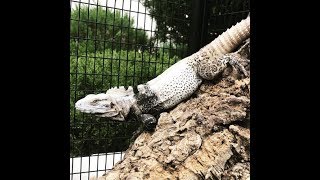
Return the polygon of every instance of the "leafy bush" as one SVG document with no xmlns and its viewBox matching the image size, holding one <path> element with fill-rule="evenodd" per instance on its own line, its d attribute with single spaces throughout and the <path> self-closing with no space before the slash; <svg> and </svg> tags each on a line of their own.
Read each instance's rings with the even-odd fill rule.
<svg viewBox="0 0 320 180">
<path fill-rule="evenodd" d="M 132 50 L 136 48 L 140 48 L 144 46 L 151 45 L 145 31 L 138 29 L 134 29 L 134 22 L 133 18 L 129 18 L 128 14 L 117 10 L 113 11 L 107 9 L 100 6 L 98 7 L 90 8 L 87 6 L 83 5 L 81 6 L 77 6 L 71 13 L 71 25 L 70 29 L 71 43 L 70 42 L 71 51 L 74 52 L 78 45 L 82 50 L 87 49 L 88 52 L 102 51 L 109 48 L 118 50 L 123 49 L 128 49 Z"/>
</svg>

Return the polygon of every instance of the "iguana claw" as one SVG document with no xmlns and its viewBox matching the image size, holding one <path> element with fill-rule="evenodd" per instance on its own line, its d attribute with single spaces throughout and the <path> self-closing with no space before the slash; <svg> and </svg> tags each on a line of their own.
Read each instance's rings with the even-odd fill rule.
<svg viewBox="0 0 320 180">
<path fill-rule="evenodd" d="M 139 118 L 143 124 L 144 125 L 144 129 L 150 131 L 154 130 L 157 124 L 157 119 L 153 116 L 150 114 L 141 114 Z"/>
</svg>

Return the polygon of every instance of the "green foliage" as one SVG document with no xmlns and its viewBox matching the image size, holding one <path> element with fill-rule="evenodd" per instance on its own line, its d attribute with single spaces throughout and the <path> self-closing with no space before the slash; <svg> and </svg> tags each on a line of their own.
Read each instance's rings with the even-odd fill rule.
<svg viewBox="0 0 320 180">
<path fill-rule="evenodd" d="M 85 56 L 70 56 L 70 62 L 71 84 L 71 88 L 76 88 L 79 90 L 91 91 L 95 89 L 102 90 L 106 90 L 110 88 L 109 84 L 117 85 L 119 80 L 119 86 L 135 85 L 143 83 L 158 75 L 180 58 L 176 56 L 170 57 L 168 53 L 164 52 L 165 50 L 161 48 L 157 53 L 142 52 L 136 51 L 114 51 L 107 49 L 103 52 L 89 53 Z M 77 73 L 77 79 L 74 77 Z"/>
<path fill-rule="evenodd" d="M 143 3 L 145 7 L 149 10 L 152 17 L 156 20 L 158 31 L 156 31 L 155 38 L 160 39 L 164 43 L 167 39 L 171 39 L 173 43 L 178 44 L 188 44 L 188 38 L 186 38 L 190 36 L 190 31 L 192 15 L 192 9 L 193 7 L 192 0 L 163 1 L 159 0 L 144 0 Z M 220 0 L 216 1 L 210 1 L 213 3 L 207 6 L 211 7 L 209 12 L 208 17 L 210 17 L 208 25 L 209 32 L 209 36 L 213 36 L 217 35 L 215 30 L 222 29 L 222 31 L 232 25 L 236 22 L 247 16 L 249 8 L 249 0 Z"/>
<path fill-rule="evenodd" d="M 162 48 L 165 53 L 168 53 L 170 57 L 178 56 L 181 57 L 185 57 L 187 56 L 186 52 L 187 54 L 187 46 L 183 44 L 178 44 L 167 42 L 162 44 Z"/>
<path fill-rule="evenodd" d="M 89 6 L 77 6 L 71 13 L 71 23 L 70 32 L 71 40 L 70 44 L 71 48 L 71 52 L 76 52 L 77 47 L 82 48 L 80 51 L 84 51 L 86 50 L 89 52 L 102 51 L 106 49 L 110 48 L 118 50 L 123 49 L 128 49 L 132 50 L 136 48 L 140 48 L 149 44 L 147 34 L 143 30 L 139 30 L 134 28 L 134 22 L 133 18 L 129 18 L 128 14 L 117 10 L 113 11 L 99 6 L 100 7 L 89 8 Z"/>
<path fill-rule="evenodd" d="M 143 3 L 145 7 L 149 10 L 152 17 L 156 20 L 158 31 L 156 31 L 156 39 L 160 39 L 162 42 L 166 42 L 168 39 L 172 39 L 173 42 L 177 44 L 184 43 L 182 44 L 187 44 L 187 38 L 190 32 L 190 15 L 192 11 L 191 0 L 175 1 L 170 1 L 172 2 L 167 1 L 151 0 L 144 0 Z"/>
</svg>

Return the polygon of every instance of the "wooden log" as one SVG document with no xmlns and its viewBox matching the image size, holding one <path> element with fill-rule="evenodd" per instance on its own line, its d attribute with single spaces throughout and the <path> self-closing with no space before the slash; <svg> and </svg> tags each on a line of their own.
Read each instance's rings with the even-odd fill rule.
<svg viewBox="0 0 320 180">
<path fill-rule="evenodd" d="M 189 180 L 208 179 L 249 179 L 250 173 L 250 82 L 250 77 L 244 77 L 242 73 L 229 66 L 218 78 L 212 81 L 205 81 L 191 98 L 181 103 L 169 112 L 165 112 L 161 114 L 156 128 L 153 133 L 142 132 L 126 152 L 124 159 L 115 165 L 111 171 L 98 178 L 100 180 L 104 179 L 111 180 L 131 180 L 150 179 L 154 180 L 169 179 Z M 247 39 L 248 43 L 241 46 L 241 50 L 237 53 L 244 58 L 250 59 L 250 39 Z M 245 66 L 246 70 L 250 73 L 250 61 L 242 61 L 241 64 Z"/>
</svg>

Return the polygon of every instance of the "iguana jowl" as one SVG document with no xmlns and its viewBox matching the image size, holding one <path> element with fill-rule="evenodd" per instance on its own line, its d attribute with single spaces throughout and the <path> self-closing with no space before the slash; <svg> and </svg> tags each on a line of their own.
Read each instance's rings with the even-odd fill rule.
<svg viewBox="0 0 320 180">
<path fill-rule="evenodd" d="M 90 94 L 76 102 L 75 107 L 82 112 L 95 114 L 102 117 L 108 117 L 114 120 L 124 121 L 130 112 L 135 115 L 150 128 L 154 127 L 156 120 L 153 115 L 173 107 L 192 95 L 197 89 L 204 79 L 210 80 L 214 78 L 230 64 L 240 70 L 247 75 L 245 69 L 237 61 L 237 56 L 231 52 L 250 36 L 250 15 L 248 17 L 227 30 L 210 43 L 195 53 L 177 62 L 157 77 L 144 84 L 137 86 L 138 93 L 134 93 L 133 89 L 130 85 L 127 90 L 123 87 L 109 89 L 106 93 L 96 94 Z"/>
</svg>

